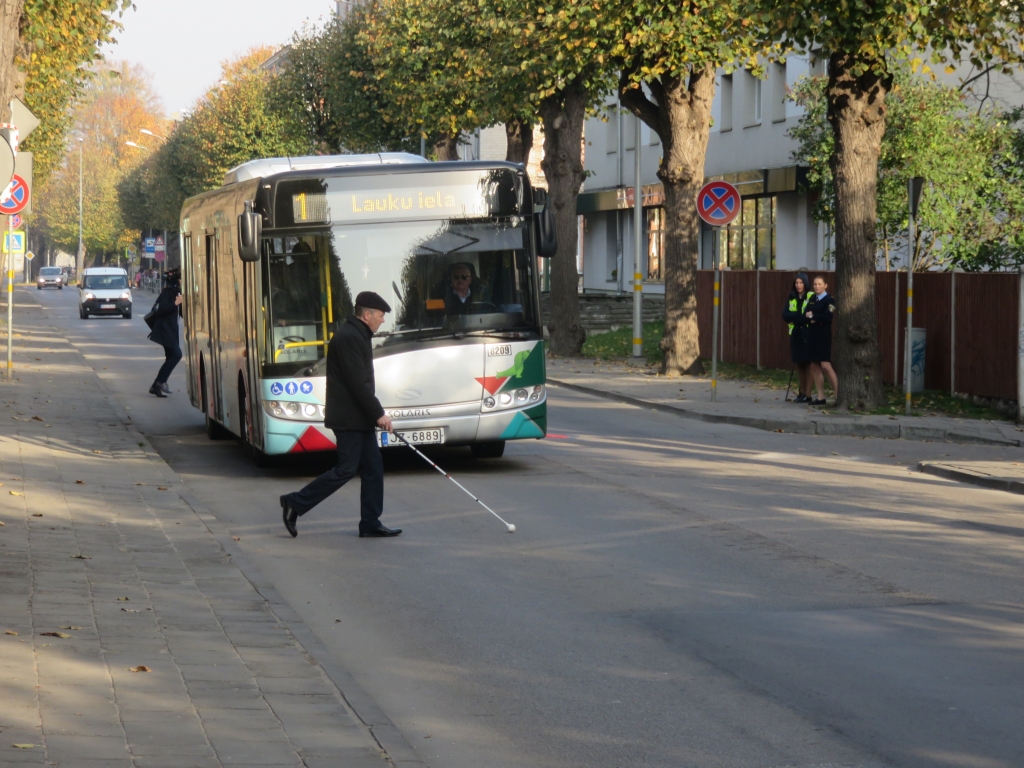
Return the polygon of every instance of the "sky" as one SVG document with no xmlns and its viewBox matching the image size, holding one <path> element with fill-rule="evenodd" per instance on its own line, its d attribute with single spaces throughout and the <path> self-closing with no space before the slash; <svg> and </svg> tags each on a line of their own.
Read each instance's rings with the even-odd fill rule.
<svg viewBox="0 0 1024 768">
<path fill-rule="evenodd" d="M 115 36 L 119 42 L 104 48 L 103 53 L 111 62 L 124 60 L 144 66 L 151 74 L 155 88 L 168 116 L 190 106 L 211 86 L 219 80 L 220 64 L 258 45 L 284 45 L 306 21 L 315 22 L 332 14 L 336 5 L 333 0 L 233 0 L 135 0 L 136 10 L 129 10 L 121 21 L 125 28 Z"/>
</svg>

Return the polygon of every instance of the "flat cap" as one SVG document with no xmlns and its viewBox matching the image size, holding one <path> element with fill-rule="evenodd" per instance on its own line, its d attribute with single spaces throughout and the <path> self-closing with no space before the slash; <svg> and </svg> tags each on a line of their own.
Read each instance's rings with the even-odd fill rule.
<svg viewBox="0 0 1024 768">
<path fill-rule="evenodd" d="M 356 296 L 355 305 L 360 307 L 380 310 L 384 312 L 391 312 L 392 310 L 385 300 L 377 293 L 370 291 L 365 291 L 360 293 Z"/>
</svg>

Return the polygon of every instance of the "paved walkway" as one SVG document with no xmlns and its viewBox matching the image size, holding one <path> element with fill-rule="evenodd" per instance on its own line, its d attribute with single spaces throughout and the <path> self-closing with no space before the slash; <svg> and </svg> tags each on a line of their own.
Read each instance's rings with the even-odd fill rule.
<svg viewBox="0 0 1024 768">
<path fill-rule="evenodd" d="M 15 334 L 16 382 L 0 382 L 0 642 L 0 765 L 75 768 L 199 768 L 233 766 L 369 767 L 416 761 L 379 712 L 367 724 L 357 714 L 336 683 L 344 673 L 328 675 L 297 636 L 296 619 L 265 584 L 258 590 L 235 562 L 243 554 L 218 535 L 217 525 L 137 431 L 75 348 L 53 329 L 40 327 Z M 32 310 L 23 310 L 18 320 L 31 323 Z"/>
<path fill-rule="evenodd" d="M 622 363 L 598 361 L 591 359 L 556 359 L 548 359 L 548 379 L 551 383 L 644 407 L 648 407 L 707 422 L 722 423 L 780 432 L 919 440 L 928 440 L 1012 446 L 1024 445 L 1024 428 L 1011 422 L 977 420 L 942 416 L 872 416 L 840 415 L 825 408 L 815 408 L 784 402 L 785 391 L 771 389 L 749 382 L 730 380 L 719 380 L 717 402 L 710 401 L 710 377 L 670 378 L 655 374 L 654 368 L 632 368 Z"/>
</svg>

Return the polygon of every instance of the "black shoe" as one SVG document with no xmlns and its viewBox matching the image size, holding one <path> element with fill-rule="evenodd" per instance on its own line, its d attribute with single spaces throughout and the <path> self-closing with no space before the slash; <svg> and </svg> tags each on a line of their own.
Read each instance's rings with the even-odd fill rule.
<svg viewBox="0 0 1024 768">
<path fill-rule="evenodd" d="M 287 496 L 280 496 L 280 504 L 282 508 L 283 522 L 285 527 L 292 537 L 297 537 L 297 529 L 296 524 L 298 515 L 288 500 Z"/>
<path fill-rule="evenodd" d="M 792 402 L 800 404 L 810 402 L 810 398 L 806 395 L 800 394 L 792 400 L 794 401 Z"/>
<path fill-rule="evenodd" d="M 149 388 L 149 393 L 158 397 L 159 398 L 164 398 L 167 396 L 161 388 L 159 384 L 155 383 Z"/>
<path fill-rule="evenodd" d="M 810 400 L 809 405 L 814 406 L 823 406 L 827 404 L 826 399 L 813 399 L 815 400 Z"/>
<path fill-rule="evenodd" d="M 166 382 L 160 385 L 159 385 L 162 391 L 166 394 L 171 394 L 172 392 L 171 388 L 169 386 Z"/>
<path fill-rule="evenodd" d="M 402 533 L 402 529 L 390 529 L 382 525 L 378 527 L 365 529 L 360 527 L 359 536 L 360 538 L 369 537 L 392 537 L 400 535 Z"/>
</svg>

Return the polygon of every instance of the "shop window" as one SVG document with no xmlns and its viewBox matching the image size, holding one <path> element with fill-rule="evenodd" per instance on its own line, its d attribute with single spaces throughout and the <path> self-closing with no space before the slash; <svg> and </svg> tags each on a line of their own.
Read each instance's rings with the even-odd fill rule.
<svg viewBox="0 0 1024 768">
<path fill-rule="evenodd" d="M 750 270 L 762 267 L 773 269 L 775 265 L 775 242 L 776 212 L 775 197 L 743 198 L 741 213 L 727 228 L 722 243 L 726 251 L 724 261 L 731 269 L 742 270 Z"/>
<path fill-rule="evenodd" d="M 660 207 L 646 209 L 647 225 L 647 270 L 646 281 L 660 282 L 664 280 L 665 227 L 665 209 Z"/>
</svg>

